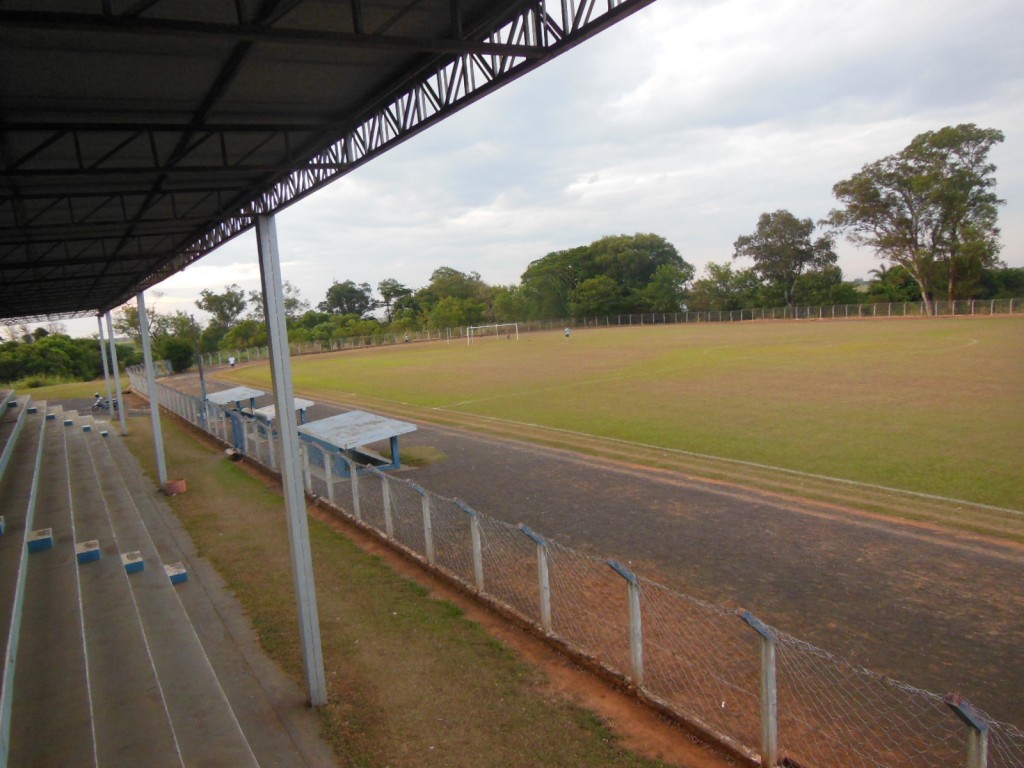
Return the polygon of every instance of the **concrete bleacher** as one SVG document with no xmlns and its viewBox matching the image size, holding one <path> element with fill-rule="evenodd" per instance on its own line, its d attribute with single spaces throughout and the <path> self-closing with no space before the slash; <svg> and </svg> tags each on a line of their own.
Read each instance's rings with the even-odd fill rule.
<svg viewBox="0 0 1024 768">
<path fill-rule="evenodd" d="M 0 541 L 0 642 L 4 642 L 5 674 L 2 689 L 9 719 L 2 729 L 0 765 L 190 766 L 333 765 L 333 760 L 323 743 L 310 745 L 309 725 L 300 717 L 301 701 L 290 702 L 297 710 L 284 717 L 253 675 L 264 661 L 240 656 L 231 634 L 243 635 L 248 628 L 224 626 L 230 606 L 210 604 L 214 576 L 207 572 L 199 583 L 172 584 L 164 565 L 183 563 L 186 574 L 193 566 L 187 540 L 141 473 L 136 461 L 106 422 L 41 403 L 30 415 L 24 402 L 21 435 L 13 439 L 8 471 L 0 479 L 0 511 L 8 525 Z M 50 529 L 53 547 L 29 552 L 31 532 Z"/>
</svg>

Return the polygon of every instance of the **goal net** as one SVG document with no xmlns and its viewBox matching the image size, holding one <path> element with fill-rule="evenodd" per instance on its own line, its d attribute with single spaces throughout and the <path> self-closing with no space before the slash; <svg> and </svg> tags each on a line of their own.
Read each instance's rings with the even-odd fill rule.
<svg viewBox="0 0 1024 768">
<path fill-rule="evenodd" d="M 474 340 L 482 338 L 491 337 L 499 339 L 519 339 L 519 332 L 518 323 L 500 323 L 496 324 L 492 324 L 467 327 L 467 344 L 472 344 Z"/>
</svg>

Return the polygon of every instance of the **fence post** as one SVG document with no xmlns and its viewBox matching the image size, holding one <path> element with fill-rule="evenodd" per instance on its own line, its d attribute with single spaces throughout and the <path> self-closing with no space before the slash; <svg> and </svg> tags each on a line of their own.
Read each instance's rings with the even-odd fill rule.
<svg viewBox="0 0 1024 768">
<path fill-rule="evenodd" d="M 459 500 L 454 500 L 458 507 L 470 517 L 470 529 L 473 555 L 474 577 L 476 589 L 480 593 L 484 593 L 484 575 L 482 557 L 482 540 L 478 513 Z"/>
<path fill-rule="evenodd" d="M 550 587 L 546 541 L 524 524 L 519 524 L 518 529 L 537 544 L 537 558 L 541 619 L 542 625 L 546 632 L 551 632 L 551 620 Z"/>
<path fill-rule="evenodd" d="M 385 523 L 386 536 L 390 539 L 394 539 L 394 530 L 392 516 L 390 493 L 390 488 L 387 476 L 383 473 L 379 471 L 382 489 L 382 504 Z"/>
<path fill-rule="evenodd" d="M 944 701 L 968 727 L 967 754 L 966 768 L 987 768 L 988 736 L 988 723 L 984 718 L 965 697 L 958 693 L 951 693 L 944 697 Z"/>
<path fill-rule="evenodd" d="M 433 543 L 430 498 L 428 491 L 417 484 L 407 480 L 411 488 L 421 495 L 421 502 L 423 525 L 425 548 L 425 553 L 429 564 L 434 566 L 435 562 L 434 543 Z"/>
<path fill-rule="evenodd" d="M 628 569 L 617 561 L 608 559 L 607 563 L 612 569 L 626 580 L 628 585 L 630 653 L 631 657 L 632 675 L 634 682 L 638 687 L 642 686 L 644 680 L 642 631 L 640 597 L 640 584 L 638 578 Z"/>
<path fill-rule="evenodd" d="M 331 452 L 324 451 L 325 482 L 327 487 L 328 502 L 333 505 L 335 503 L 334 492 L 333 458 Z"/>
<path fill-rule="evenodd" d="M 310 444 L 305 441 L 300 441 L 302 456 L 302 465 L 306 487 L 311 494 L 313 489 L 309 453 L 311 447 Z"/>
<path fill-rule="evenodd" d="M 760 676 L 761 694 L 761 766 L 776 766 L 778 759 L 778 731 L 775 639 L 771 630 L 748 611 L 744 611 L 739 617 L 757 632 L 761 639 L 761 672 Z"/>
<path fill-rule="evenodd" d="M 356 519 L 362 521 L 361 512 L 359 486 L 359 478 L 357 466 L 353 460 L 347 456 L 344 456 L 344 459 L 347 463 L 350 475 L 352 494 L 353 513 Z"/>
</svg>

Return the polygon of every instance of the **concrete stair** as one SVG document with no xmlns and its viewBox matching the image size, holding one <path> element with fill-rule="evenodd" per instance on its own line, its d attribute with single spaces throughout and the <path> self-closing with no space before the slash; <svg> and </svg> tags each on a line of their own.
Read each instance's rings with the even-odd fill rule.
<svg viewBox="0 0 1024 768">
<path fill-rule="evenodd" d="M 19 417 L 24 427 L 12 440 L 8 473 L 0 478 L 0 510 L 7 527 L 0 539 L 0 641 L 5 651 L 0 734 L 0 766 L 242 766 L 323 766 L 335 764 L 326 748 L 308 746 L 315 724 L 299 714 L 308 711 L 301 695 L 262 654 L 244 616 L 220 590 L 218 575 L 195 555 L 191 542 L 111 425 L 101 418 L 26 401 L 0 414 L 0 425 Z M 197 577 L 175 585 L 164 566 L 182 562 L 184 575 L 198 569 Z"/>
</svg>

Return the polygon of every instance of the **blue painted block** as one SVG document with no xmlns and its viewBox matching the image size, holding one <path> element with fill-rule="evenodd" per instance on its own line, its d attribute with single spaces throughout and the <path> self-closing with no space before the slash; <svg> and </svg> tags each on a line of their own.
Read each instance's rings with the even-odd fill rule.
<svg viewBox="0 0 1024 768">
<path fill-rule="evenodd" d="M 56 418 L 56 414 L 54 413 L 47 413 L 45 418 L 47 419 L 45 420 L 55 420 Z"/>
<path fill-rule="evenodd" d="M 125 569 L 126 573 L 130 574 L 142 571 L 144 570 L 144 561 L 140 552 L 136 551 L 127 553 L 121 555 L 122 563 Z"/>
<path fill-rule="evenodd" d="M 73 426 L 73 420 L 71 419 L 65 419 L 62 424 L 66 427 Z"/>
<path fill-rule="evenodd" d="M 108 436 L 108 431 L 104 430 L 100 432 L 101 436 L 105 438 Z"/>
<path fill-rule="evenodd" d="M 100 560 L 100 549 L 98 540 L 92 540 L 76 544 L 76 557 L 79 564 L 96 561 Z"/>
<path fill-rule="evenodd" d="M 53 547 L 53 533 L 51 528 L 35 530 L 28 535 L 27 540 L 29 552 L 37 552 L 49 549 Z"/>
<path fill-rule="evenodd" d="M 0 516 L 0 536 L 4 535 L 6 531 L 6 524 L 4 516 Z"/>
<path fill-rule="evenodd" d="M 188 580 L 188 575 L 182 563 L 181 562 L 164 566 L 166 572 L 170 580 L 171 584 L 175 585 L 183 583 Z"/>
<path fill-rule="evenodd" d="M 17 407 L 17 401 L 15 400 L 11 400 L 7 402 L 7 407 L 9 408 L 13 408 Z"/>
<path fill-rule="evenodd" d="M 38 410 L 36 406 L 29 406 L 28 411 L 26 411 L 30 414 L 36 414 Z"/>
<path fill-rule="evenodd" d="M 92 426 L 87 424 L 88 425 L 83 425 L 83 431 L 86 432 L 91 432 L 92 430 Z"/>
</svg>

